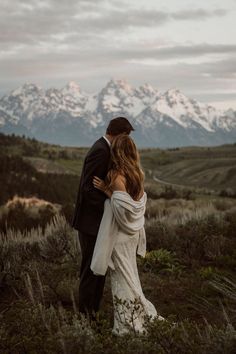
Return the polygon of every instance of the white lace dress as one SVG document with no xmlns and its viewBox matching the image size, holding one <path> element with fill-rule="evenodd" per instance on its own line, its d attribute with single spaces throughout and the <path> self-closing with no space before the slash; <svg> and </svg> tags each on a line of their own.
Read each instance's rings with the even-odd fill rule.
<svg viewBox="0 0 236 354">
<path fill-rule="evenodd" d="M 111 198 L 105 201 L 103 218 L 102 218 L 98 234 L 90 267 L 94 274 L 104 276 L 109 266 L 114 309 L 114 324 L 112 332 L 118 336 L 131 331 L 140 332 L 144 331 L 144 323 L 147 316 L 164 320 L 163 316 L 158 316 L 154 305 L 146 299 L 143 293 L 138 273 L 136 258 L 137 253 L 141 256 L 145 256 L 146 250 L 146 236 L 144 226 L 145 221 L 144 217 L 147 197 L 146 192 L 139 201 L 134 201 L 127 192 L 121 191 L 114 191 Z"/>
<path fill-rule="evenodd" d="M 157 312 L 153 304 L 145 298 L 141 285 L 138 272 L 136 257 L 136 253 L 138 242 L 138 233 L 132 236 L 126 234 L 120 230 L 118 236 L 117 241 L 112 253 L 112 258 L 115 268 L 114 270 L 110 269 L 111 285 L 114 309 L 114 324 L 112 332 L 114 334 L 121 335 L 131 331 L 144 333 L 144 323 L 146 315 L 150 316 L 151 319 L 157 316 L 159 320 L 164 320 L 163 316 L 158 316 Z"/>
</svg>

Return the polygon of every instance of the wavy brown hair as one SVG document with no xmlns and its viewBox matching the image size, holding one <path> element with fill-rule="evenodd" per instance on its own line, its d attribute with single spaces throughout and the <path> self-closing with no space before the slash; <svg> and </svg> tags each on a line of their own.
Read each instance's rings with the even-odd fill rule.
<svg viewBox="0 0 236 354">
<path fill-rule="evenodd" d="M 109 168 L 109 171 L 106 178 L 106 183 L 108 188 L 111 188 L 114 181 L 118 175 L 123 175 L 126 180 L 126 189 L 133 199 L 135 200 L 139 199 L 140 195 L 143 190 L 144 178 L 144 173 L 141 168 L 140 163 L 140 159 L 138 151 L 134 142 L 130 136 L 126 134 L 121 134 L 114 138 L 111 147 L 111 156 Z"/>
</svg>

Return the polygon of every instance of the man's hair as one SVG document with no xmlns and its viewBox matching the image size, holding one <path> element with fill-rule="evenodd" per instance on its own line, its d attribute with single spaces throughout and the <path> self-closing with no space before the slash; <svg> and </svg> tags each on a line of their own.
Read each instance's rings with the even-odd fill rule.
<svg viewBox="0 0 236 354">
<path fill-rule="evenodd" d="M 110 121 L 108 126 L 106 130 L 106 134 L 112 135 L 115 136 L 123 133 L 130 134 L 130 132 L 135 130 L 130 123 L 127 118 L 123 117 L 116 117 Z"/>
</svg>

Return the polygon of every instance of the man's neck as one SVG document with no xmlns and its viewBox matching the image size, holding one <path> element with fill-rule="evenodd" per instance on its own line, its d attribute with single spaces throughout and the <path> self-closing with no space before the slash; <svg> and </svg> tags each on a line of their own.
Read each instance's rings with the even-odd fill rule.
<svg viewBox="0 0 236 354">
<path fill-rule="evenodd" d="M 108 142 L 112 143 L 112 138 L 109 134 L 105 134 L 105 137 L 110 141 Z"/>
<path fill-rule="evenodd" d="M 108 141 L 108 137 L 107 139 L 106 135 L 103 135 L 103 139 L 107 141 L 106 142 L 109 146 L 110 147 L 111 147 L 111 143 L 109 139 Z"/>
</svg>

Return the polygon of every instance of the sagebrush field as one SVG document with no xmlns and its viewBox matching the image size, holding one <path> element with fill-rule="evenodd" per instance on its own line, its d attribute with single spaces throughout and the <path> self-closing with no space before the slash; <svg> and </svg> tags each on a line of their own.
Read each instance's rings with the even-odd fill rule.
<svg viewBox="0 0 236 354">
<path fill-rule="evenodd" d="M 0 134 L 1 187 L 0 210 L 0 352 L 5 354 L 42 353 L 181 353 L 235 353 L 236 349 L 236 151 L 236 144 L 209 148 L 190 147 L 165 150 L 157 149 L 140 150 L 142 164 L 146 175 L 146 190 L 149 196 L 146 213 L 147 253 L 145 258 L 137 257 L 141 282 L 145 296 L 153 302 L 160 314 L 166 318 L 167 322 L 147 322 L 147 334 L 139 337 L 134 333 L 119 339 L 111 334 L 113 315 L 112 302 L 108 273 L 100 317 L 100 325 L 92 328 L 77 310 L 80 260 L 80 250 L 77 233 L 70 225 L 79 183 L 79 177 L 86 148 L 67 148 L 39 142 L 35 140 Z"/>
</svg>

